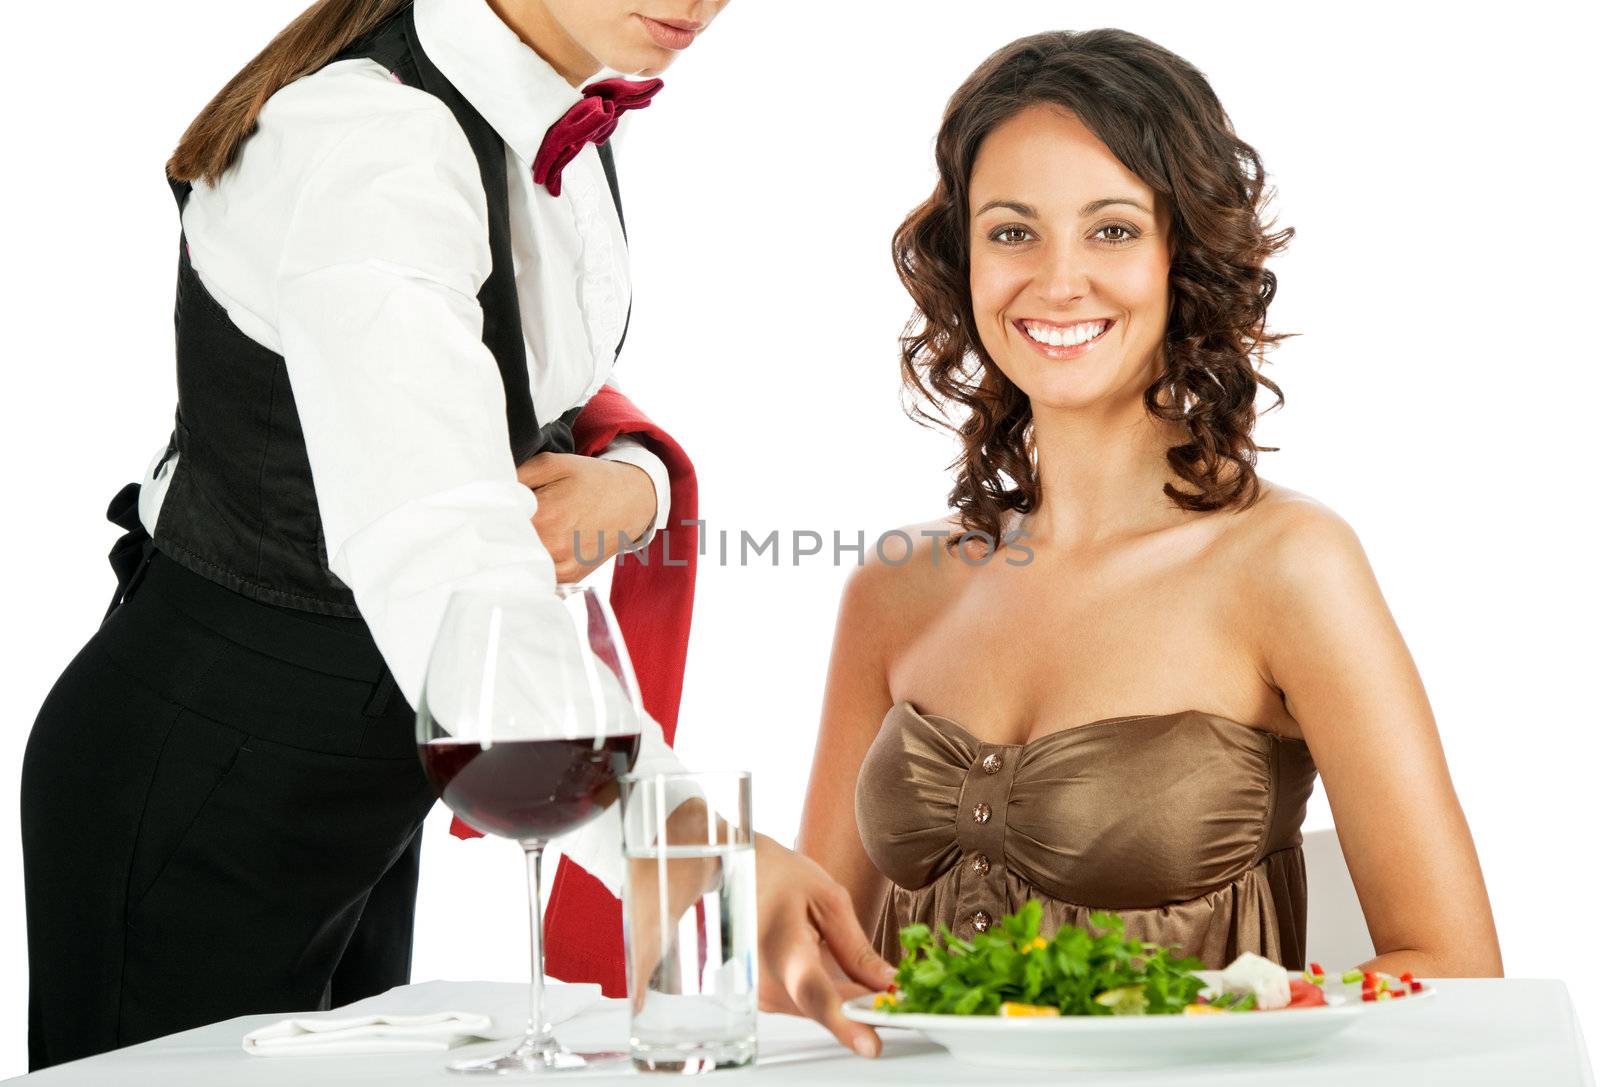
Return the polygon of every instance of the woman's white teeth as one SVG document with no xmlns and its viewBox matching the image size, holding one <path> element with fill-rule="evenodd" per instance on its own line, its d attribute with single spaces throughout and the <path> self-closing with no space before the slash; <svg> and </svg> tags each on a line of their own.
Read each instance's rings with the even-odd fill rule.
<svg viewBox="0 0 1600 1087">
<path fill-rule="evenodd" d="M 1104 331 L 1109 322 L 1097 321 L 1068 326 L 1059 326 L 1028 322 L 1022 322 L 1030 338 L 1037 342 L 1052 346 L 1074 346 L 1096 338 Z"/>
</svg>

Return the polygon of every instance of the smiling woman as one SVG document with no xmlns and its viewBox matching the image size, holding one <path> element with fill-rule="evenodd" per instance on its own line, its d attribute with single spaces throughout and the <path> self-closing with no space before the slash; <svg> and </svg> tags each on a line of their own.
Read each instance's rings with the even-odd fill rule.
<svg viewBox="0 0 1600 1087">
<path fill-rule="evenodd" d="M 1315 778 L 1321 774 L 1378 955 L 1367 968 L 1439 975 L 1499 973 L 1499 948 L 1479 867 L 1418 675 L 1353 531 L 1324 505 L 1257 477 L 1254 428 L 1263 352 L 1281 337 L 1265 329 L 1276 280 L 1264 264 L 1291 236 L 1264 225 L 1265 173 L 1201 74 L 1184 60 L 1139 35 L 1111 29 L 1024 37 L 989 58 L 952 96 L 936 144 L 939 185 L 894 236 L 896 266 L 918 309 L 902 340 L 902 374 L 930 419 L 953 412 L 960 445 L 950 518 L 902 534 L 922 543 L 856 571 L 844 592 L 800 845 L 849 888 L 883 955 L 894 957 L 905 925 L 946 926 L 967 940 L 1034 900 L 1051 930 L 1113 911 L 1131 934 L 1221 967 L 1247 950 L 1297 968 L 1306 954 L 1307 885 L 1299 831 Z M 1400 794 L 1429 818 L 1395 826 L 1385 802 Z"/>
<path fill-rule="evenodd" d="M 1023 436 L 1032 411 L 1102 395 L 1109 385 L 1138 382 L 1151 415 L 1186 428 L 1165 456 L 1185 488 L 1168 492 L 1187 510 L 1215 509 L 1255 497 L 1253 425 L 1257 387 L 1278 388 L 1256 368 L 1262 352 L 1283 337 L 1265 332 L 1265 315 L 1277 282 L 1263 262 L 1286 245 L 1293 231 L 1268 232 L 1256 212 L 1264 200 L 1264 171 L 1256 151 L 1235 136 L 1221 106 L 1194 67 L 1136 36 L 1106 29 L 1077 35 L 1053 33 L 1023 39 L 988 59 L 953 96 L 936 148 L 940 184 L 894 235 L 895 262 L 920 314 L 903 341 L 906 382 L 931 399 L 972 413 L 962 432 L 964 459 L 951 500 L 967 526 L 997 536 L 1004 511 L 1028 512 L 1039 502 L 1039 481 Z M 1117 359 L 1068 369 L 1040 364 L 1082 357 L 1110 341 Z M 1081 313 L 1081 285 L 1092 278 L 1106 309 Z M 1002 76 L 1030 67 L 1030 90 L 1020 98 Z M 1164 367 L 1147 375 L 1142 365 L 1164 344 Z M 1004 374 L 980 373 L 975 381 L 971 365 L 982 357 Z"/>
</svg>

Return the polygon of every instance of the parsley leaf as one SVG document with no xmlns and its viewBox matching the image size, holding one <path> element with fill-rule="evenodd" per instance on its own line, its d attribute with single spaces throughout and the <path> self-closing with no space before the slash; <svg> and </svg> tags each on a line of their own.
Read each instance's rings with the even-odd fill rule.
<svg viewBox="0 0 1600 1087">
<path fill-rule="evenodd" d="M 903 927 L 899 939 L 905 951 L 896 975 L 897 998 L 888 1008 L 893 1011 L 968 1015 L 996 1015 L 1003 1001 L 1055 1007 L 1064 1015 L 1106 1015 L 1133 1010 L 1149 1014 L 1177 1014 L 1195 1000 L 1204 983 L 1192 973 L 1204 966 L 1197 958 L 1174 958 L 1172 949 L 1126 937 L 1121 917 L 1102 911 L 1091 915 L 1089 929 L 1065 925 L 1048 938 L 1041 936 L 1042 905 L 1032 899 L 970 942 L 958 939 L 942 924 L 937 938 L 925 923 Z M 1102 1004 L 1095 999 L 1103 993 L 1134 987 L 1142 990 L 1143 1001 L 1125 993 Z"/>
</svg>

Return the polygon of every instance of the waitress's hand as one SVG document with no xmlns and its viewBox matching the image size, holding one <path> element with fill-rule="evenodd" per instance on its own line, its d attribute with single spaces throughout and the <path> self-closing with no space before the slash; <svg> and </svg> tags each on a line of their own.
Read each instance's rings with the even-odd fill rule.
<svg viewBox="0 0 1600 1087">
<path fill-rule="evenodd" d="M 881 1051 L 881 1042 L 873 1029 L 845 1018 L 840 1008 L 845 999 L 886 989 L 896 971 L 876 954 L 857 921 L 849 894 L 810 858 L 788 850 L 767 836 L 755 835 L 760 977 L 759 999 L 762 1010 L 808 1016 L 824 1026 L 843 1044 L 862 1056 L 873 1057 Z"/>
<path fill-rule="evenodd" d="M 630 540 L 640 540 L 656 520 L 656 491 L 648 473 L 633 464 L 587 456 L 549 452 L 537 454 L 517 467 L 518 480 L 535 491 L 538 507 L 532 523 L 555 564 L 557 582 L 575 584 L 620 551 L 624 532 Z"/>
</svg>

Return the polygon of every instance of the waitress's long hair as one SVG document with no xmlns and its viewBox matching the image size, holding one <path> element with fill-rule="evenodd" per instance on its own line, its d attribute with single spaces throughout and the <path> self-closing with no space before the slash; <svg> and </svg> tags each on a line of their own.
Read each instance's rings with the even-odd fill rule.
<svg viewBox="0 0 1600 1087">
<path fill-rule="evenodd" d="M 216 182 L 234 160 L 242 143 L 255 129 L 260 110 L 268 99 L 282 87 L 324 66 L 347 47 L 408 5 L 413 0 L 317 0 L 282 30 L 216 94 L 187 128 L 165 168 L 172 180 Z"/>
</svg>

